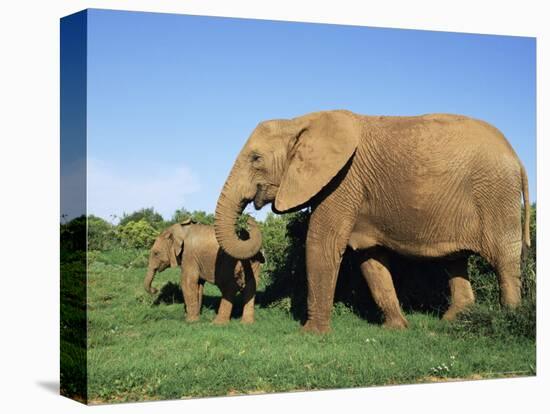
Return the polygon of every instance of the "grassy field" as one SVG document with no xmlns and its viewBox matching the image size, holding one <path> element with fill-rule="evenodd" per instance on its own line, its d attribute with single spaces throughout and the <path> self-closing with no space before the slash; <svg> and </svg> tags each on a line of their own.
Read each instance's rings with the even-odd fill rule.
<svg viewBox="0 0 550 414">
<path fill-rule="evenodd" d="M 188 324 L 183 321 L 183 307 L 181 295 L 175 285 L 179 283 L 179 271 L 170 269 L 156 276 L 155 286 L 162 288 L 161 302 L 146 294 L 142 286 L 146 263 L 145 253 L 125 250 L 91 254 L 88 281 L 88 396 L 91 403 L 170 399 L 193 397 L 336 388 L 530 375 L 535 375 L 535 340 L 527 336 L 470 332 L 458 326 L 446 323 L 429 313 L 406 313 L 411 327 L 405 331 L 388 331 L 363 319 L 341 303 L 336 303 L 332 321 L 333 331 L 324 337 L 300 333 L 300 323 L 283 307 L 256 307 L 256 323 L 247 327 L 234 318 L 229 325 L 223 327 L 211 325 L 219 299 L 219 292 L 215 286 L 207 285 L 200 323 Z"/>
</svg>

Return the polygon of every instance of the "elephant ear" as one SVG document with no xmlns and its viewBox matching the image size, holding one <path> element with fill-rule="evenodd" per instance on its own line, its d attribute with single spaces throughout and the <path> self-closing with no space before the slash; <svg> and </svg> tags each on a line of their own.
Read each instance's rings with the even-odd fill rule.
<svg viewBox="0 0 550 414">
<path fill-rule="evenodd" d="M 275 200 L 274 207 L 277 212 L 285 212 L 296 208 L 305 204 L 325 187 L 347 163 L 354 153 L 358 145 L 361 131 L 359 121 L 354 114 L 342 111 L 316 113 L 294 120 L 299 123 L 298 132 L 295 139 L 294 144 L 289 153 L 287 168 L 283 175 Z"/>
<path fill-rule="evenodd" d="M 179 265 L 178 261 L 178 257 L 182 253 L 183 247 L 183 241 L 176 238 L 172 232 L 168 232 L 163 236 L 167 239 L 168 247 L 168 254 L 170 262 L 170 267 L 176 267 Z"/>
</svg>

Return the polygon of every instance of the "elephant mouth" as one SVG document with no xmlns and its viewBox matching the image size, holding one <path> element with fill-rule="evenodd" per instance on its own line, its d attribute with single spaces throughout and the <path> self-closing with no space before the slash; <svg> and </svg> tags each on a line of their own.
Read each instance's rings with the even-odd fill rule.
<svg viewBox="0 0 550 414">
<path fill-rule="evenodd" d="M 258 184 L 257 191 L 253 200 L 253 203 L 256 210 L 260 210 L 261 208 L 272 201 L 269 196 L 270 191 L 269 186 L 265 185 L 259 185 Z"/>
<path fill-rule="evenodd" d="M 260 210 L 267 202 L 265 200 L 261 199 L 259 199 L 256 197 L 253 202 L 254 206 L 256 210 Z"/>
</svg>

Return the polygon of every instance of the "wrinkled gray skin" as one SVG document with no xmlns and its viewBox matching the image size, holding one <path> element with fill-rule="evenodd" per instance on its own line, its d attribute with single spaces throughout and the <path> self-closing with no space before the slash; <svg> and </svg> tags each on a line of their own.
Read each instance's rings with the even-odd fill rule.
<svg viewBox="0 0 550 414">
<path fill-rule="evenodd" d="M 242 318 L 242 323 L 252 323 L 254 319 L 254 303 L 256 287 L 259 280 L 260 266 L 265 260 L 260 251 L 249 260 L 238 260 L 229 256 L 221 250 L 216 240 L 213 226 L 198 224 L 188 221 L 175 224 L 166 229 L 155 241 L 150 251 L 148 268 L 144 283 L 145 290 L 152 294 L 158 293 L 156 289 L 151 286 L 156 273 L 161 272 L 169 267 L 181 266 L 181 287 L 183 292 L 186 311 L 186 320 L 190 322 L 198 320 L 202 303 L 203 283 L 205 281 L 215 284 L 221 291 L 222 297 L 214 324 L 226 324 L 230 319 L 235 296 L 239 291 L 243 296 L 244 308 Z"/>
<path fill-rule="evenodd" d="M 492 264 L 498 274 L 501 304 L 515 308 L 520 302 L 520 260 L 522 249 L 529 247 L 529 209 L 527 209 L 522 236 L 521 217 L 522 192 L 525 205 L 529 204 L 527 179 L 524 168 L 510 145 L 498 130 L 485 122 L 458 115 L 436 114 L 409 117 L 360 115 L 347 111 L 328 111 L 314 113 L 292 119 L 267 121 L 259 124 L 240 152 L 221 192 L 216 209 L 215 234 L 223 249 L 233 257 L 250 258 L 260 246 L 255 233 L 249 240 L 241 241 L 235 234 L 235 221 L 250 202 L 258 209 L 270 202 L 275 213 L 294 211 L 307 206 L 312 208 L 306 243 L 306 258 L 308 289 L 308 319 L 304 327 L 305 331 L 324 332 L 329 330 L 335 285 L 342 255 L 347 245 L 355 250 L 360 260 L 362 272 L 374 298 L 384 315 L 386 327 L 403 328 L 408 326 L 399 306 L 387 260 L 387 251 L 391 250 L 403 255 L 422 258 L 445 258 L 452 303 L 443 318 L 452 319 L 475 300 L 467 274 L 467 257 L 470 252 L 477 252 Z"/>
</svg>

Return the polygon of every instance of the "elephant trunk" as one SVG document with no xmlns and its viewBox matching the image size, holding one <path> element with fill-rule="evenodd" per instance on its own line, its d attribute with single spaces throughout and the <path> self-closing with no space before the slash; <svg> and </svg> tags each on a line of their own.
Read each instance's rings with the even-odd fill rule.
<svg viewBox="0 0 550 414">
<path fill-rule="evenodd" d="M 236 223 L 249 201 L 244 197 L 240 197 L 235 190 L 233 171 L 226 182 L 218 200 L 215 213 L 215 232 L 217 240 L 223 250 L 229 255 L 237 259 L 242 260 L 248 259 L 257 254 L 261 247 L 262 241 L 261 233 L 257 224 L 254 219 L 249 218 L 248 222 L 249 228 L 249 238 L 245 240 L 240 239 L 236 232 Z"/>
<path fill-rule="evenodd" d="M 145 278 L 144 281 L 144 285 L 145 291 L 151 294 L 155 294 L 159 291 L 157 289 L 152 287 L 152 282 L 156 273 L 156 269 L 149 267 Z"/>
</svg>

